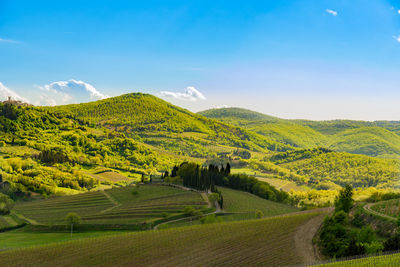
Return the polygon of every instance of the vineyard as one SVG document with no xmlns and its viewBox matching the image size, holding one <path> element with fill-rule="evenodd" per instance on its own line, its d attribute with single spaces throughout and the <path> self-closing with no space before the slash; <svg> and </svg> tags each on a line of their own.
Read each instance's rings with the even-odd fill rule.
<svg viewBox="0 0 400 267">
<path fill-rule="evenodd" d="M 337 266 L 344 267 L 363 267 L 372 266 L 376 267 L 391 266 L 399 266 L 400 264 L 400 253 L 395 253 L 397 254 L 381 255 L 382 256 L 367 257 L 356 259 L 344 261 L 341 261 L 329 263 L 319 265 L 317 266 L 326 267 L 333 267 Z"/>
<path fill-rule="evenodd" d="M 170 187 L 153 185 L 143 185 L 139 187 L 128 186 L 130 187 L 113 188 L 109 190 L 92 192 L 70 196 L 58 197 L 19 204 L 15 208 L 16 212 L 31 220 L 35 224 L 64 224 L 65 216 L 70 212 L 74 212 L 81 216 L 82 220 L 82 224 L 125 224 L 148 223 L 164 217 L 182 214 L 183 210 L 186 206 L 193 206 L 199 209 L 206 208 L 206 204 L 200 194 Z"/>
<path fill-rule="evenodd" d="M 202 266 L 228 266 L 233 264 L 242 266 L 259 265 L 277 266 L 299 264 L 304 261 L 296 249 L 294 239 L 298 227 L 315 217 L 319 213 L 308 213 L 263 219 L 228 223 L 221 223 L 209 225 L 199 225 L 155 231 L 149 231 L 94 238 L 90 238 L 50 245 L 0 252 L 3 266 L 22 266 L 28 264 L 35 266 L 41 265 L 54 266 L 127 266 L 131 265 L 140 266 L 148 266 L 152 265 L 163 266 L 191 265 Z"/>
<path fill-rule="evenodd" d="M 252 194 L 245 192 L 222 187 L 218 189 L 220 189 L 224 198 L 224 211 L 228 212 L 239 213 L 250 213 L 253 215 L 256 210 L 259 210 L 263 212 L 264 216 L 273 216 L 293 212 L 297 211 L 299 210 L 291 206 L 263 199 Z"/>
</svg>

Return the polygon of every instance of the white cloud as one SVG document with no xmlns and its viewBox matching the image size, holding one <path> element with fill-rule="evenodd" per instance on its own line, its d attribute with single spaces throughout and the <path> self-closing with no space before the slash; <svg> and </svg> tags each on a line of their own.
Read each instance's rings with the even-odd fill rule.
<svg viewBox="0 0 400 267">
<path fill-rule="evenodd" d="M 14 40 L 8 39 L 6 39 L 0 38 L 0 43 L 17 43 L 19 42 Z"/>
<path fill-rule="evenodd" d="M 217 109 L 228 108 L 232 107 L 231 106 L 224 104 L 220 105 L 219 105 L 215 107 Z"/>
<path fill-rule="evenodd" d="M 55 105 L 77 103 L 86 102 L 96 100 L 104 99 L 110 96 L 100 93 L 95 87 L 88 83 L 71 79 L 72 80 L 66 81 L 59 81 L 51 83 L 47 85 L 41 86 L 36 86 L 40 89 L 46 92 L 40 95 L 40 105 Z"/>
<path fill-rule="evenodd" d="M 400 14 L 400 8 L 398 11 L 398 14 Z"/>
<path fill-rule="evenodd" d="M 15 92 L 5 86 L 0 82 L 0 101 L 7 100 L 9 96 L 10 97 L 14 100 L 20 100 L 18 101 L 28 102 L 28 100 L 27 99 L 22 97 Z"/>
<path fill-rule="evenodd" d="M 194 87 L 187 87 L 183 93 L 179 92 L 162 91 L 158 94 L 162 97 L 174 98 L 179 100 L 192 101 L 202 100 L 206 100 L 206 97 Z"/>
<path fill-rule="evenodd" d="M 400 35 L 398 36 L 393 36 L 393 37 L 396 41 L 400 43 Z"/>
<path fill-rule="evenodd" d="M 326 9 L 325 11 L 330 14 L 334 16 L 337 16 L 338 14 L 338 12 L 330 9 Z"/>
</svg>

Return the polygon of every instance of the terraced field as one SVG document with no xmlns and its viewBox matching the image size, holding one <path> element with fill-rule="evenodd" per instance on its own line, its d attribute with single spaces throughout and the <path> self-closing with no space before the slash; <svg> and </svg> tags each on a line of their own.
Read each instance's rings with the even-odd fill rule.
<svg viewBox="0 0 400 267">
<path fill-rule="evenodd" d="M 310 213 L 256 220 L 185 227 L 163 230 L 138 232 L 107 237 L 91 238 L 51 245 L 0 252 L 3 266 L 24 266 L 28 264 L 34 266 L 167 266 L 190 265 L 203 266 L 247 266 L 251 265 L 268 266 L 278 266 L 299 264 L 303 262 L 303 258 L 295 246 L 294 240 L 298 228 L 317 215 Z"/>
<path fill-rule="evenodd" d="M 400 215 L 400 199 L 394 199 L 392 200 L 384 201 L 373 205 L 370 207 L 372 210 L 382 214 L 396 218 Z"/>
<path fill-rule="evenodd" d="M 70 212 L 75 212 L 84 218 L 85 217 L 96 214 L 106 209 L 115 206 L 106 196 L 101 190 L 96 192 L 92 192 L 69 196 L 52 198 L 48 199 L 24 203 L 15 206 L 15 212 L 35 221 L 39 224 L 59 224 L 63 223 L 65 216 Z"/>
<path fill-rule="evenodd" d="M 199 209 L 206 208 L 206 204 L 200 194 L 175 188 L 165 186 L 149 185 L 143 185 L 139 187 L 125 187 L 70 196 L 61 197 L 19 204 L 15 208 L 16 213 L 21 215 L 32 221 L 32 224 L 63 224 L 65 216 L 70 212 L 75 212 L 81 216 L 83 224 L 132 224 L 148 222 L 163 218 L 166 214 L 170 216 L 181 214 L 186 206 L 193 206 Z"/>
</svg>

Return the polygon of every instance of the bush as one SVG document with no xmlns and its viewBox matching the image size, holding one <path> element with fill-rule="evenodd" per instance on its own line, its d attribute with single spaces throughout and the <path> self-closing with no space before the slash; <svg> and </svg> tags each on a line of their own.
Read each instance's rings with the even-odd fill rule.
<svg viewBox="0 0 400 267">
<path fill-rule="evenodd" d="M 14 205 L 14 201 L 8 197 L 8 196 L 1 193 L 0 194 L 0 215 L 4 215 L 9 214 L 11 210 Z"/>
<path fill-rule="evenodd" d="M 259 219 L 264 217 L 264 215 L 262 211 L 260 210 L 256 210 L 255 213 L 255 218 Z"/>
</svg>

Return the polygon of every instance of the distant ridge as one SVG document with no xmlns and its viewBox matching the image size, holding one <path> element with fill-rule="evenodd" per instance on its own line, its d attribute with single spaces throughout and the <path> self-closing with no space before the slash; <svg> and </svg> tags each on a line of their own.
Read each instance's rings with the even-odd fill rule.
<svg viewBox="0 0 400 267">
<path fill-rule="evenodd" d="M 239 126 L 267 137 L 275 141 L 284 143 L 291 146 L 303 148 L 309 148 L 319 146 L 323 146 L 331 149 L 335 151 L 367 155 L 371 156 L 395 158 L 400 157 L 400 121 L 376 121 L 372 122 L 348 120 L 314 121 L 308 120 L 290 120 L 269 116 L 264 114 L 241 108 L 224 108 L 220 109 L 212 109 L 200 112 L 201 115 L 234 125 Z"/>
</svg>

